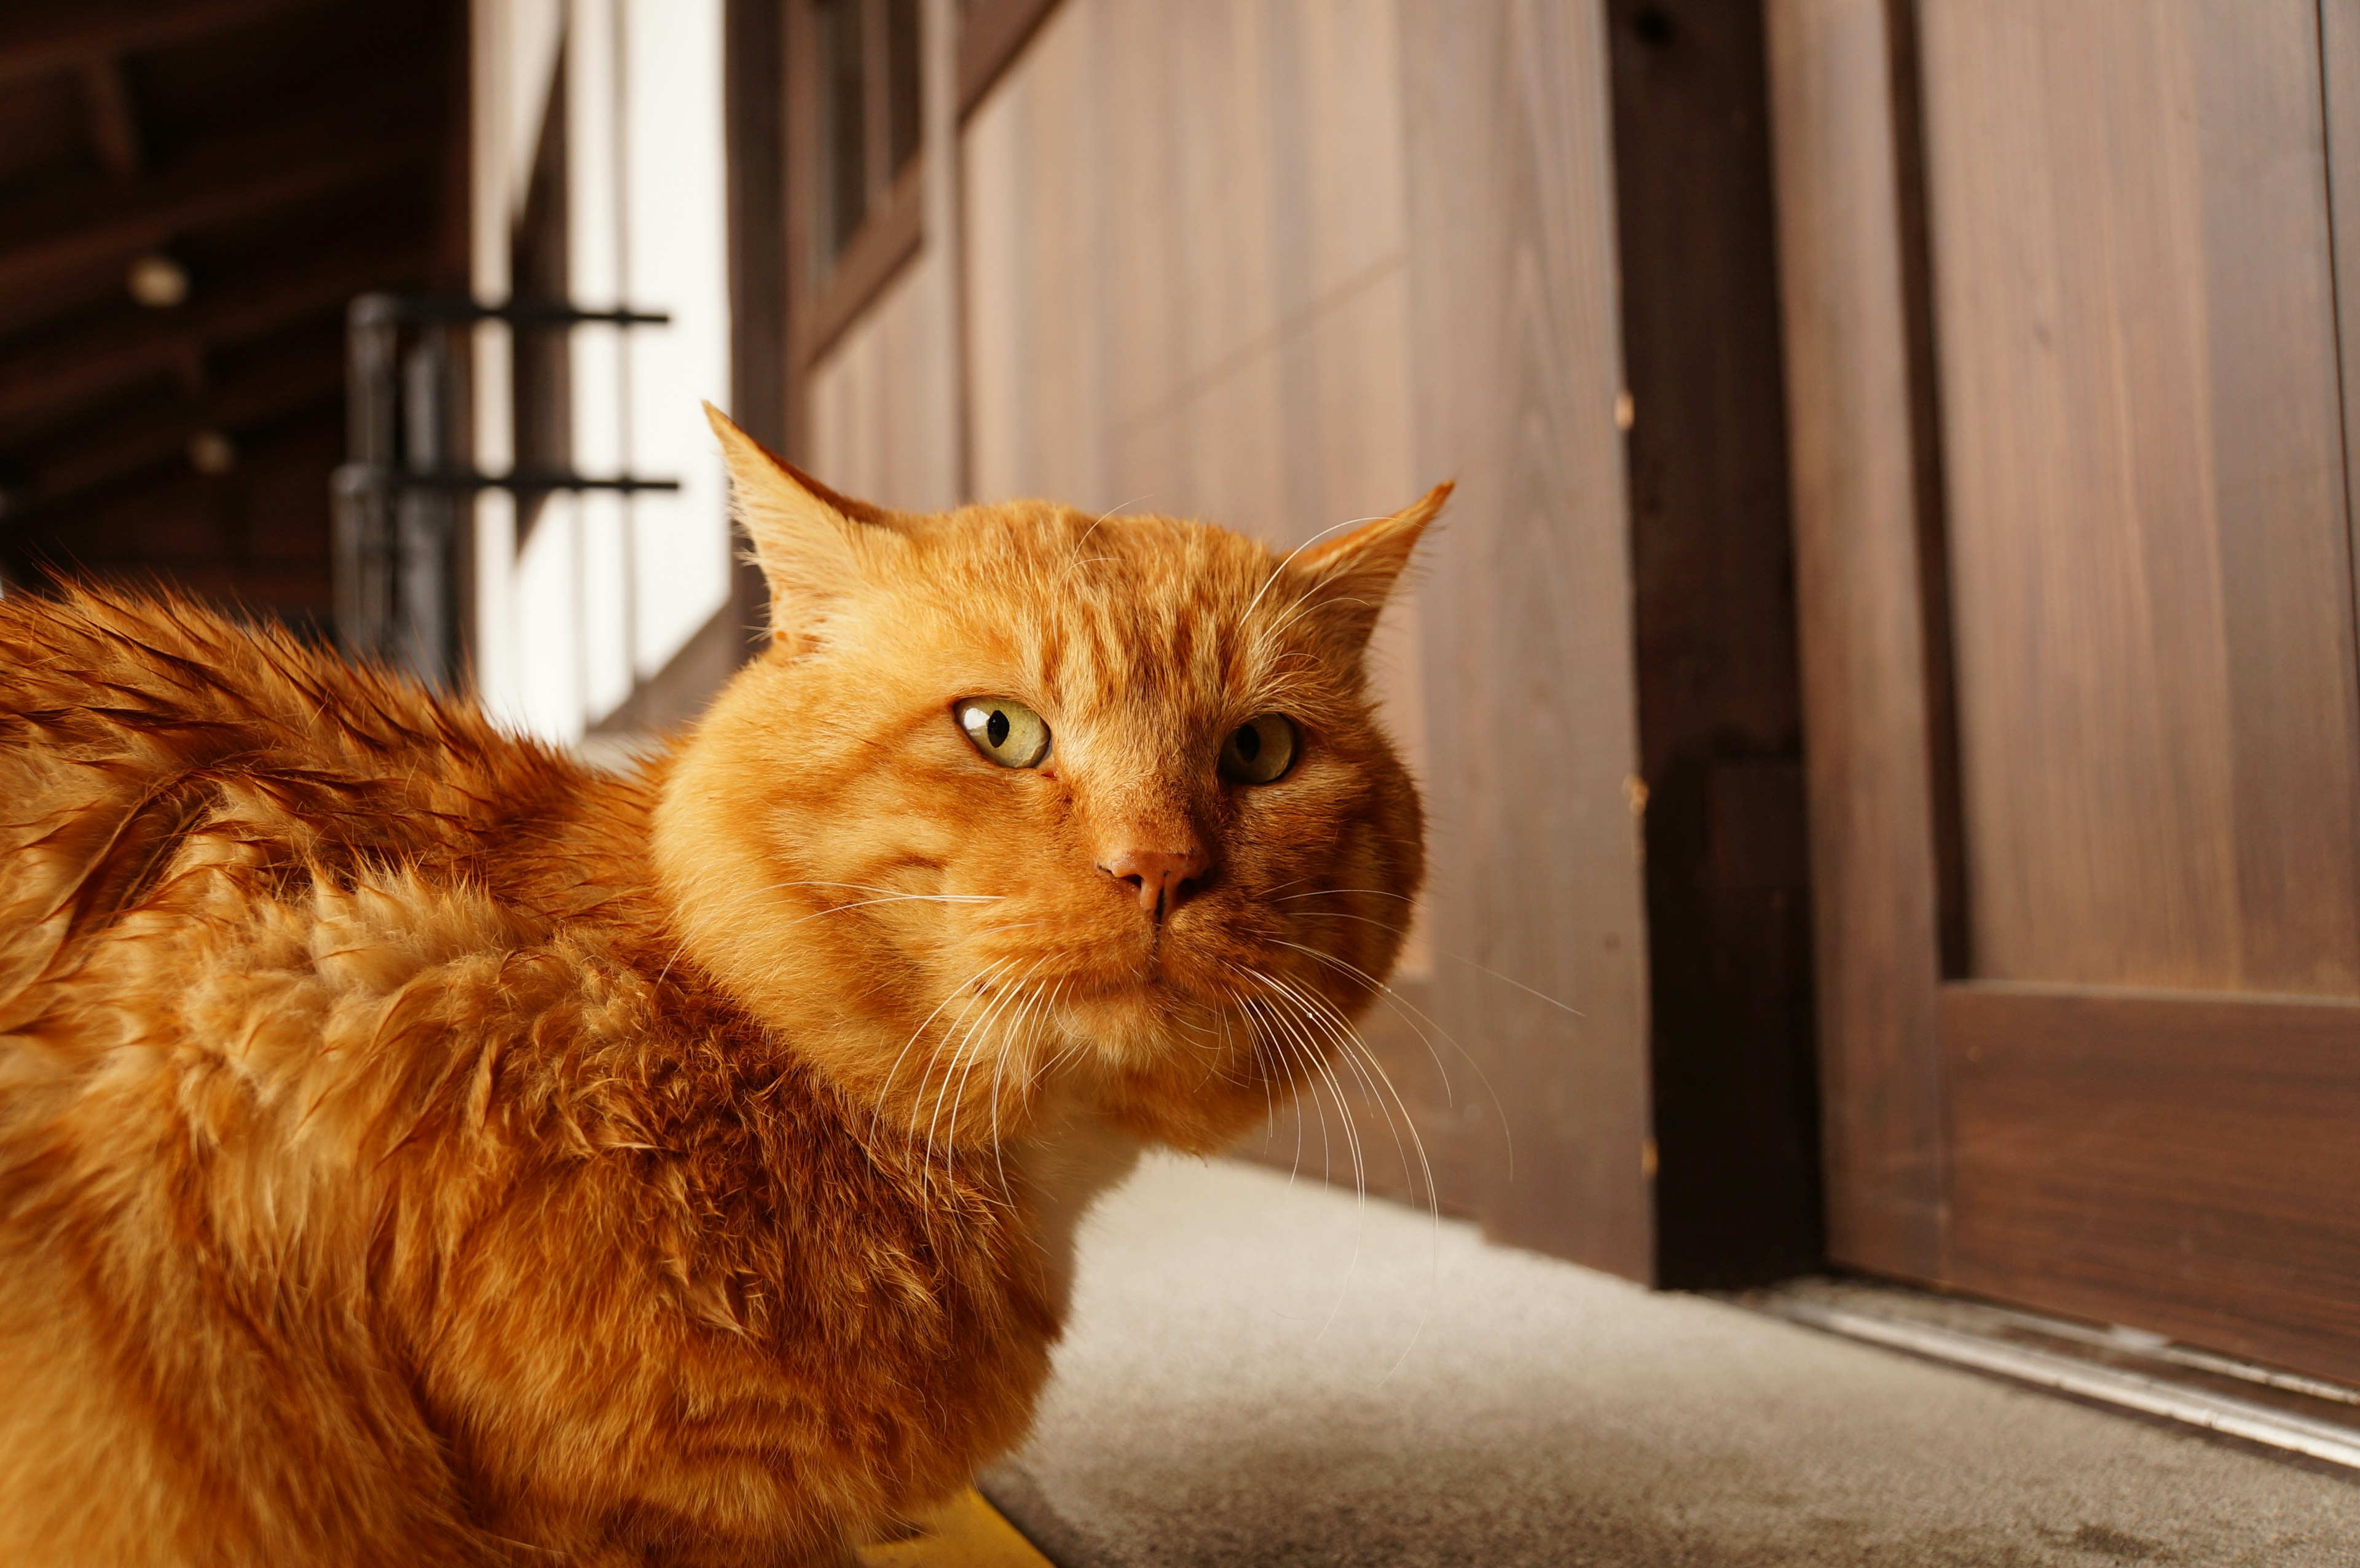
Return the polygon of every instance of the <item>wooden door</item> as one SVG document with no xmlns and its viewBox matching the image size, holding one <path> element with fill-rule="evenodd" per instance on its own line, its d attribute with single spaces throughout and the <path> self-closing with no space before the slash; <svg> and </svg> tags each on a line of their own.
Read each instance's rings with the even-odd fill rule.
<svg viewBox="0 0 2360 1568">
<path fill-rule="evenodd" d="M 2360 706 L 2345 398 L 2355 288 L 2355 162 L 2359 0 L 1773 0 L 1773 50 L 1822 987 L 1831 1248 L 1841 1262 L 2360 1380 Z"/>
</svg>

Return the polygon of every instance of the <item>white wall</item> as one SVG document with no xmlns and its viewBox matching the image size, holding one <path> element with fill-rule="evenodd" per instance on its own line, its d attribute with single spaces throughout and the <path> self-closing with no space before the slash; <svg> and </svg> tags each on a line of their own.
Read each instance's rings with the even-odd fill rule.
<svg viewBox="0 0 2360 1568">
<path fill-rule="evenodd" d="M 576 740 L 657 672 L 728 599 L 730 544 L 721 464 L 698 403 L 727 404 L 729 378 L 721 0 L 475 0 L 475 286 L 479 299 L 507 296 L 510 229 L 520 212 L 535 140 L 562 53 L 567 112 L 568 259 L 574 301 L 597 309 L 620 304 L 671 312 L 670 327 L 576 330 L 572 345 L 574 466 L 595 476 L 628 473 L 681 480 L 679 494 L 554 495 L 519 552 L 512 501 L 488 493 L 476 508 L 477 681 L 488 708 L 506 722 L 560 741 Z M 487 325 L 476 346 L 477 462 L 497 471 L 512 457 L 508 332 Z"/>
</svg>

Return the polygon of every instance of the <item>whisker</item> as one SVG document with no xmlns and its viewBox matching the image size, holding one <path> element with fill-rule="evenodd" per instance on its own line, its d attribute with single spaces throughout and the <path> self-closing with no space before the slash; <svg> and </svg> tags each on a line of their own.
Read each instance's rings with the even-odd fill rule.
<svg viewBox="0 0 2360 1568">
<path fill-rule="evenodd" d="M 920 1024 L 897 1055 L 886 1078 L 880 1085 L 872 1113 L 872 1133 L 878 1118 L 881 1116 L 885 1099 L 902 1062 L 916 1041 L 954 997 L 968 992 L 968 987 L 983 981 L 987 975 L 1012 965 L 1016 959 L 1011 957 L 986 966 L 949 991 Z"/>
<path fill-rule="evenodd" d="M 1305 540 L 1282 559 L 1239 617 L 1239 626 L 1243 626 L 1268 590 L 1300 554 L 1327 535 L 1364 523 L 1380 520 L 1376 517 L 1350 518 L 1319 530 Z"/>
<path fill-rule="evenodd" d="M 1378 980 L 1356 965 L 1335 955 L 1275 938 L 1279 944 L 1299 951 L 1353 975 L 1374 987 L 1421 1039 L 1441 1074 L 1448 1098 L 1449 1077 L 1426 1032 L 1408 1018 L 1413 1013 L 1454 1049 L 1476 1073 L 1494 1106 L 1502 1132 L 1507 1178 L 1512 1183 L 1513 1177 L 1513 1131 L 1502 1101 L 1480 1062 L 1443 1027 L 1389 985 Z"/>
<path fill-rule="evenodd" d="M 1412 1335 L 1384 1377 L 1379 1380 L 1380 1387 L 1400 1369 L 1415 1349 L 1431 1318 L 1438 1279 L 1439 1215 L 1437 1189 L 1432 1167 L 1415 1119 L 1381 1060 L 1334 1004 L 1315 993 L 1306 993 L 1290 984 L 1316 1010 L 1315 1014 L 1331 1020 L 1330 1029 L 1349 1052 L 1355 1048 L 1390 1094 L 1415 1149 L 1428 1201 L 1430 1222 L 1428 1294 Z M 1394 1123 L 1392 1111 L 1385 1112 L 1389 1127 Z M 1361 1073 L 1363 1083 L 1371 1083 L 1366 1069 Z M 1400 1153 L 1399 1131 L 1393 1134 Z"/>
<path fill-rule="evenodd" d="M 1325 1076 L 1336 1098 L 1353 1160 L 1358 1214 L 1355 1225 L 1353 1252 L 1337 1292 L 1314 1344 L 1324 1338 L 1350 1286 L 1364 1243 L 1367 1204 L 1366 1168 L 1356 1124 L 1352 1119 L 1350 1105 L 1333 1070 L 1322 1060 L 1306 1031 L 1301 1036 L 1318 1073 Z M 1284 996 L 1274 980 L 1257 969 L 1247 968 L 1244 972 Z"/>
<path fill-rule="evenodd" d="M 925 1100 L 925 1088 L 935 1069 L 945 1060 L 939 1053 L 927 1062 L 913 1094 L 910 1124 L 905 1140 L 905 1158 L 917 1155 L 917 1120 Z M 981 992 L 969 992 L 960 1012 L 945 1029 L 945 1044 L 948 1047 L 952 1035 L 967 1018 L 981 998 Z M 918 1172 L 922 1205 L 926 1204 L 933 1148 L 931 1127 L 925 1152 L 920 1160 Z M 995 982 L 1018 961 L 1012 955 L 995 970 L 993 978 Z M 953 1051 L 945 1068 L 945 1081 L 956 1060 L 956 1052 Z"/>
<path fill-rule="evenodd" d="M 1524 992 L 1577 1018 L 1586 1017 L 1580 1011 L 1557 998 L 1457 953 L 1437 947 L 1433 950 L 1440 956 L 1458 962 Z M 1317 910 L 1297 912 L 1305 918 L 1346 919 L 1359 920 L 1405 937 L 1408 933 L 1404 928 L 1371 918 L 1340 911 Z"/>
<path fill-rule="evenodd" d="M 1349 1018 L 1328 999 L 1284 976 L 1273 978 L 1295 998 L 1333 1040 L 1382 1114 L 1394 1140 L 1405 1180 L 1411 1176 L 1408 1149 L 1402 1143 L 1401 1126 L 1395 1123 L 1393 1106 L 1399 1106 L 1401 1124 L 1406 1124 L 1412 1141 L 1417 1145 L 1421 1165 L 1425 1167 L 1430 1210 L 1438 1214 L 1438 1201 L 1432 1192 L 1431 1165 L 1426 1162 L 1422 1140 L 1407 1107 L 1382 1066 Z M 1378 1090 L 1378 1078 L 1392 1094 L 1392 1105 Z M 1377 1077 L 1372 1078 L 1360 1058 L 1375 1068 Z"/>
<path fill-rule="evenodd" d="M 958 1077 L 957 1087 L 951 1104 L 951 1116 L 945 1140 L 945 1178 L 946 1184 L 953 1181 L 956 1147 L 956 1126 L 965 1103 L 966 1086 L 983 1052 L 993 1048 L 992 1040 L 977 1038 L 995 1023 L 1010 1003 L 1030 994 L 1023 989 L 1032 977 L 1050 958 L 1044 953 L 1034 961 L 1020 979 L 1004 992 L 1000 1000 L 967 1037 L 973 1050 Z M 942 1109 L 942 1095 L 937 1094 L 936 1116 Z M 930 1123 L 928 1142 L 932 1143 L 933 1128 Z"/>
</svg>

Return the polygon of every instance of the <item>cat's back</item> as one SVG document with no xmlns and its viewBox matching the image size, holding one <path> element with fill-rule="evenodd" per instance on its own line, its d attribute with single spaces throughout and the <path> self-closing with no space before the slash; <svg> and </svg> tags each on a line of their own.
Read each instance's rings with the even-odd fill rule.
<svg viewBox="0 0 2360 1568">
<path fill-rule="evenodd" d="M 277 628 L 251 628 L 184 601 L 79 588 L 53 600 L 15 594 L 0 602 L 0 998 L 132 909 L 171 873 L 194 838 L 210 833 L 257 896 L 279 895 L 315 875 L 411 868 L 436 881 L 482 881 L 501 867 L 511 885 L 549 863 L 553 842 L 578 814 L 581 770 L 544 747 L 500 734 L 471 705 L 447 700 L 383 672 L 352 667 Z"/>
<path fill-rule="evenodd" d="M 540 944 L 608 877 L 595 860 L 594 780 L 561 755 L 495 730 L 474 707 L 184 603 L 81 590 L 56 600 L 0 600 L 0 1494 L 27 1504 L 0 1511 L 0 1559 L 132 1560 L 244 1530 L 257 1542 L 322 1531 L 352 1540 L 432 1541 L 452 1562 L 472 1557 L 471 1538 L 442 1510 L 443 1459 L 357 1327 L 304 1316 L 305 1294 L 355 1291 L 378 1195 L 347 1169 L 376 1133 L 464 1052 L 427 999 Z M 191 1446 L 151 1407 L 202 1389 L 212 1420 L 251 1425 Z M 564 993 L 547 962 L 470 995 Z M 84 1478 L 127 1469 L 153 1482 L 92 1491 Z M 215 1453 L 246 1456 L 217 1474 Z"/>
</svg>

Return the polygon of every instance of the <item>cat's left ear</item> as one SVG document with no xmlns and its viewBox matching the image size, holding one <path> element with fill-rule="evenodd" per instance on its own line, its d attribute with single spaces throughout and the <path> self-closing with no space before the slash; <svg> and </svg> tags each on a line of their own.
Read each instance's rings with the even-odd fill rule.
<svg viewBox="0 0 2360 1568">
<path fill-rule="evenodd" d="M 731 482 L 733 514 L 746 530 L 770 590 L 773 637 L 789 641 L 801 640 L 829 603 L 852 590 L 877 550 L 888 547 L 903 520 L 900 515 L 837 493 L 762 445 L 709 402 L 703 407 L 722 448 Z"/>
<path fill-rule="evenodd" d="M 1289 571 L 1311 578 L 1316 602 L 1328 608 L 1328 618 L 1342 626 L 1349 641 L 1365 644 L 1387 599 L 1412 558 L 1426 528 L 1441 512 L 1455 486 L 1447 480 L 1407 508 L 1306 546 L 1291 558 Z"/>
</svg>

